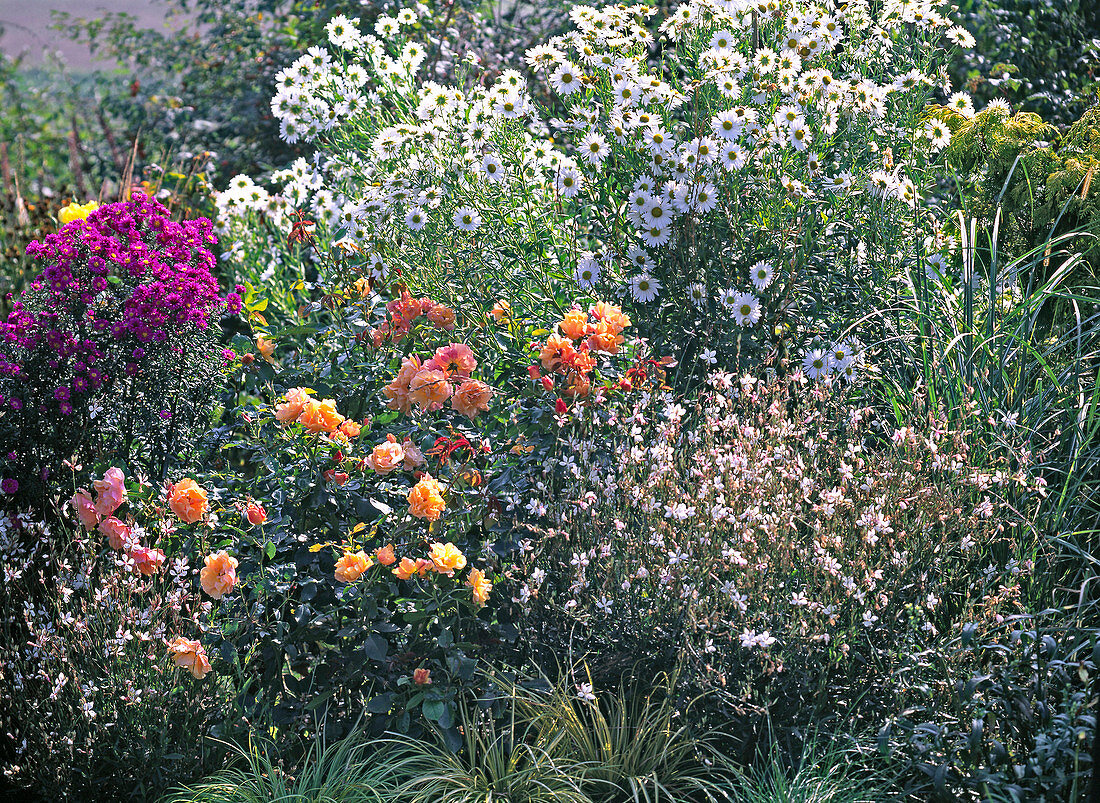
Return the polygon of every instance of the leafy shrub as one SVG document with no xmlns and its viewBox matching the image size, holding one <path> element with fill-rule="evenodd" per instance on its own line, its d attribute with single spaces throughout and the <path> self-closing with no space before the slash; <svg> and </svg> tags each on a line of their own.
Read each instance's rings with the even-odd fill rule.
<svg viewBox="0 0 1100 803">
<path fill-rule="evenodd" d="M 622 391 L 619 380 L 640 352 L 622 334 L 631 323 L 616 307 L 598 302 L 590 312 L 570 311 L 570 337 L 542 329 L 544 321 L 522 317 L 503 300 L 488 314 L 469 304 L 455 309 L 397 288 L 389 300 L 361 285 L 363 293 L 332 295 L 330 306 L 315 305 L 312 324 L 296 327 L 305 347 L 284 346 L 284 335 L 272 327 L 260 340 L 267 359 L 241 359 L 257 395 L 243 394 L 240 415 L 212 434 L 210 447 L 235 459 L 215 467 L 201 483 L 221 496 L 213 516 L 194 523 L 203 554 L 226 549 L 239 561 L 240 593 L 227 596 L 219 606 L 211 649 L 237 655 L 250 682 L 244 705 L 268 713 L 285 733 L 311 731 L 323 709 L 333 733 L 350 726 L 365 704 L 372 717 L 368 729 L 419 733 L 430 722 L 455 739 L 459 699 L 476 684 L 476 661 L 518 638 L 511 595 L 496 588 L 501 558 L 518 548 L 509 528 L 498 526 L 503 507 L 536 463 L 535 444 L 550 440 L 555 410 L 599 404 Z M 247 524 L 241 511 L 253 500 L 265 509 L 260 521 Z"/>
<path fill-rule="evenodd" d="M 1068 125 L 1083 112 L 1100 76 L 1100 17 L 1094 4 L 1077 0 L 965 0 L 958 4 L 961 20 L 975 38 L 975 47 L 951 65 L 951 80 L 971 93 L 983 104 L 991 100 L 1002 99 L 1021 109 L 1038 114 L 1058 126 Z"/>
<path fill-rule="evenodd" d="M 161 205 L 136 192 L 132 201 L 106 205 L 28 247 L 28 252 L 43 263 L 42 273 L 30 284 L 2 327 L 3 350 L 0 354 L 0 395 L 9 414 L 1 420 L 4 493 L 40 504 L 65 476 L 64 462 L 94 461 L 98 456 L 131 463 L 163 480 L 169 461 L 204 420 L 225 360 L 217 324 L 223 313 L 239 311 L 239 296 L 221 297 L 211 270 L 214 259 L 208 247 L 213 241 L 208 220 L 173 223 Z"/>
</svg>

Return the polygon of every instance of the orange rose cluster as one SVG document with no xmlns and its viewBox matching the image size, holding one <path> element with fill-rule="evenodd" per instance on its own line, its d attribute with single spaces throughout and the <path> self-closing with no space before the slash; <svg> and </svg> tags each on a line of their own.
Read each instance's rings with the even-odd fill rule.
<svg viewBox="0 0 1100 803">
<path fill-rule="evenodd" d="M 336 563 L 334 574 L 337 581 L 345 583 L 354 583 L 376 563 L 382 566 L 393 566 L 391 573 L 399 579 L 407 580 L 414 576 L 424 577 L 432 573 L 452 577 L 467 566 L 467 557 L 452 543 L 435 542 L 430 545 L 428 557 L 415 559 L 408 557 L 397 558 L 394 545 L 386 545 L 375 550 L 373 558 L 362 550 L 354 552 L 346 550 Z M 479 605 L 485 605 L 491 592 L 493 585 L 484 572 L 476 568 L 471 568 L 465 584 L 472 589 L 474 601 Z"/>
<path fill-rule="evenodd" d="M 380 347 L 387 339 L 394 341 L 399 340 L 409 333 L 414 322 L 423 315 L 434 326 L 447 331 L 454 331 L 456 317 L 453 309 L 425 297 L 418 299 L 404 290 L 399 298 L 391 300 L 386 306 L 389 318 L 372 332 L 372 341 L 376 347 Z"/>
<path fill-rule="evenodd" d="M 471 349 L 466 344 L 452 343 L 437 349 L 432 357 L 424 362 L 417 354 L 405 358 L 394 381 L 382 388 L 389 408 L 410 414 L 414 404 L 422 412 L 434 412 L 442 409 L 449 399 L 452 408 L 474 421 L 480 413 L 487 411 L 493 388 L 471 376 L 478 364 Z"/>
<path fill-rule="evenodd" d="M 353 420 L 347 419 L 337 411 L 335 401 L 331 399 L 319 400 L 314 398 L 312 390 L 300 387 L 292 389 L 285 394 L 284 400 L 276 405 L 275 418 L 282 423 L 298 422 L 312 433 L 323 433 L 335 439 L 346 441 L 359 435 L 362 427 Z"/>
<path fill-rule="evenodd" d="M 631 325 L 630 319 L 619 307 L 599 301 L 588 313 L 578 309 L 570 310 L 557 325 L 558 334 L 551 334 L 545 343 L 535 345 L 539 352 L 539 359 L 543 370 L 550 374 L 562 374 L 565 378 L 564 395 L 572 397 L 587 397 L 591 390 L 590 374 L 596 363 L 595 353 L 616 354 L 624 341 L 623 330 Z M 532 366 L 531 377 L 538 380 L 537 366 Z M 552 380 L 546 379 L 543 383 L 552 388 Z"/>
</svg>

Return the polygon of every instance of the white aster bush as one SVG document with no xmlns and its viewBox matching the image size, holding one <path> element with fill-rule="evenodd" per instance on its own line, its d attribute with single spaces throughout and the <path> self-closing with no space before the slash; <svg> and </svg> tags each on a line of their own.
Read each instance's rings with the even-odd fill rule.
<svg viewBox="0 0 1100 803">
<path fill-rule="evenodd" d="M 428 45 L 417 40 L 416 10 L 381 18 L 369 33 L 345 16 L 332 20 L 328 45 L 314 47 L 281 73 L 272 106 L 287 141 L 315 143 L 315 156 L 276 176 L 281 190 L 273 197 L 241 178 L 219 199 L 223 230 L 243 253 L 265 216 L 285 235 L 295 209 L 311 219 L 324 253 L 340 256 L 341 278 L 393 279 L 464 294 L 522 295 L 532 287 L 561 308 L 589 293 L 616 294 L 645 309 L 643 332 L 660 344 L 676 342 L 685 371 L 704 375 L 697 355 L 707 353 L 731 369 L 793 355 L 811 377 L 858 376 L 863 356 L 856 340 L 879 342 L 884 323 L 862 313 L 882 306 L 882 292 L 908 292 L 922 279 L 927 256 L 949 250 L 925 205 L 935 177 L 930 170 L 946 136 L 923 112 L 933 93 L 951 91 L 942 67 L 950 48 L 969 39 L 931 2 L 807 3 L 796 0 L 700 0 L 679 5 L 666 17 L 645 5 L 572 8 L 573 29 L 527 51 L 525 64 L 493 74 L 470 62 L 450 86 L 432 81 Z"/>
</svg>

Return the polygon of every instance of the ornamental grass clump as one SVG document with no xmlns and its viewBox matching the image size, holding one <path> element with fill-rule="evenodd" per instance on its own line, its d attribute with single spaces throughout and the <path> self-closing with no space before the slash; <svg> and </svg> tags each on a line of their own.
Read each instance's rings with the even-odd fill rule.
<svg viewBox="0 0 1100 803">
<path fill-rule="evenodd" d="M 219 345 L 221 316 L 240 311 L 240 298 L 234 293 L 221 297 L 213 269 L 211 222 L 203 219 L 174 223 L 162 205 L 136 191 L 131 200 L 102 206 L 74 219 L 26 249 L 43 267 L 0 327 L 0 403 L 5 414 L 0 419 L 0 468 L 5 492 L 39 504 L 62 479 L 63 463 L 87 461 L 101 455 L 138 466 L 155 477 L 163 479 L 169 460 L 206 416 L 227 355 Z"/>
</svg>

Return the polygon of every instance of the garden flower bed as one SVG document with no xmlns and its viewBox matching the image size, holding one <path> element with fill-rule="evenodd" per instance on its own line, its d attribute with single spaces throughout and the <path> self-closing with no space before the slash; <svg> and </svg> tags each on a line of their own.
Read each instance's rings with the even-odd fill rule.
<svg viewBox="0 0 1100 803">
<path fill-rule="evenodd" d="M 1033 218 L 1008 222 L 988 182 L 1045 127 L 997 99 L 981 109 L 947 77 L 951 60 L 974 43 L 951 9 L 925 0 L 809 4 L 800 0 L 696 0 L 676 6 L 569 6 L 544 42 L 482 60 L 461 48 L 483 12 L 452 5 L 316 9 L 296 55 L 274 75 L 270 107 L 283 147 L 299 150 L 279 168 L 181 188 L 127 174 L 115 200 L 80 198 L 59 208 L 51 230 L 25 247 L 34 272 L 0 329 L 1 718 L 5 782 L 44 799 L 324 799 L 394 801 L 779 801 L 786 785 L 814 800 L 1088 800 L 1095 755 L 1100 625 L 1096 595 L 1099 314 L 1090 276 L 1091 140 L 1076 128 L 1057 158 L 1028 151 L 1026 164 L 1057 164 L 1069 177 L 1044 189 L 1042 241 Z"/>
</svg>

